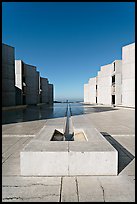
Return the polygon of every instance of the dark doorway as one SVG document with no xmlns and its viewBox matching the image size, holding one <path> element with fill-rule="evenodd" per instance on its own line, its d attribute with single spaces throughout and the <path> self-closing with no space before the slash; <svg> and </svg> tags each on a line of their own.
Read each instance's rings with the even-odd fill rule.
<svg viewBox="0 0 137 204">
<path fill-rule="evenodd" d="M 115 95 L 112 95 L 112 104 L 115 104 Z"/>
</svg>

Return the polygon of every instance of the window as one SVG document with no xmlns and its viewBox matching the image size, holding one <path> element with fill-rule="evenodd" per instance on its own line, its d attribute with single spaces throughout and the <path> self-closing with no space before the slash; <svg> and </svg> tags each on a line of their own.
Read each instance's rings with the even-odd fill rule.
<svg viewBox="0 0 137 204">
<path fill-rule="evenodd" d="M 114 63 L 114 72 L 115 70 L 115 61 Z"/>
<path fill-rule="evenodd" d="M 115 84 L 115 75 L 113 75 L 112 78 L 112 84 Z"/>
<path fill-rule="evenodd" d="M 115 103 L 115 95 L 112 95 L 112 105 L 116 104 Z"/>
</svg>

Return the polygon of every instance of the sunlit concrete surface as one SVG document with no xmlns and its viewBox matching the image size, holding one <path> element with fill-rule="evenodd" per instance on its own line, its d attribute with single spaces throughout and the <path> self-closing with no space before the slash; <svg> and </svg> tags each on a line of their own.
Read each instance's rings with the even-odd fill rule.
<svg viewBox="0 0 137 204">
<path fill-rule="evenodd" d="M 91 126 L 95 126 L 110 143 L 116 148 L 119 153 L 119 172 L 117 176 L 74 176 L 66 177 L 62 176 L 52 177 L 44 176 L 46 177 L 26 177 L 20 175 L 20 153 L 24 146 L 30 142 L 35 136 L 35 132 L 39 132 L 48 121 L 51 126 L 59 120 L 61 124 L 61 118 L 65 112 L 65 103 L 64 108 L 60 105 L 53 107 L 53 114 L 51 114 L 52 118 L 39 119 L 35 120 L 32 118 L 28 122 L 26 116 L 25 122 L 13 123 L 8 123 L 2 126 L 2 150 L 3 154 L 2 175 L 2 202 L 25 202 L 29 201 L 56 202 L 82 202 L 80 201 L 87 202 L 135 202 L 135 129 L 135 109 L 105 107 L 103 106 L 82 105 L 78 104 L 71 104 L 72 115 L 77 118 L 84 115 L 86 124 L 86 120 L 90 120 Z M 40 113 L 44 115 L 44 110 Z"/>
<path fill-rule="evenodd" d="M 88 84 L 84 84 L 84 103 L 90 103 L 89 96 L 89 84 L 87 83 Z"/>
<path fill-rule="evenodd" d="M 135 43 L 133 43 L 122 47 L 122 60 L 116 60 L 109 64 L 100 67 L 100 71 L 98 71 L 97 79 L 97 83 L 95 83 L 95 78 L 97 77 L 91 78 L 90 78 L 87 84 L 84 84 L 84 103 L 92 104 L 92 103 L 108 105 L 113 105 L 117 106 L 121 105 L 127 107 L 135 107 Z M 96 96 L 96 101 L 95 99 Z"/>
<path fill-rule="evenodd" d="M 135 43 L 132 43 L 132 44 L 122 47 L 122 103 L 124 106 L 135 107 Z"/>
<path fill-rule="evenodd" d="M 106 64 L 108 65 L 101 66 L 100 71 L 98 73 L 97 91 L 98 92 L 97 103 L 109 105 L 111 104 L 111 78 L 112 68 L 113 68 L 112 64 Z M 91 89 L 90 91 L 92 91 Z"/>
</svg>

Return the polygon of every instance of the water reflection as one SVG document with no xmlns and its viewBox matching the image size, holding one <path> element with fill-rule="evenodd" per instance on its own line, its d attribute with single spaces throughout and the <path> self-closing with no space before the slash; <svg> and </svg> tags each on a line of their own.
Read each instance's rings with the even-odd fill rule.
<svg viewBox="0 0 137 204">
<path fill-rule="evenodd" d="M 51 118 L 64 117 L 65 116 L 65 112 L 66 110 L 67 104 L 56 104 L 52 105 L 48 105 L 36 106 L 31 105 L 24 109 L 10 110 L 2 111 L 2 124 L 13 123 L 29 121 L 38 120 L 47 119 Z"/>
<path fill-rule="evenodd" d="M 28 108 L 22 109 L 10 110 L 2 111 L 2 124 L 14 123 L 21 122 L 29 121 L 46 119 L 63 117 L 66 115 L 67 103 L 54 103 L 54 104 L 50 106 L 51 105 L 31 106 L 26 107 Z M 84 105 L 81 103 L 70 103 L 71 112 L 72 116 L 77 115 L 86 114 L 94 112 L 99 112 L 113 110 L 113 108 L 111 107 L 98 107 L 94 105 Z"/>
</svg>

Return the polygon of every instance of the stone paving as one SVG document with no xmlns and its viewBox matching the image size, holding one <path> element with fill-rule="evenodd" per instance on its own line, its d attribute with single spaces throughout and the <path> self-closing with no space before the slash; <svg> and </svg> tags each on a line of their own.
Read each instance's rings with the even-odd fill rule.
<svg viewBox="0 0 137 204">
<path fill-rule="evenodd" d="M 46 124 L 47 120 L 36 121 L 8 124 L 2 126 L 2 171 L 2 201 L 5 202 L 76 202 L 135 202 L 135 131 L 135 126 L 134 109 L 129 109 L 120 108 L 115 111 L 101 111 L 90 113 L 86 115 L 86 119 L 92 123 L 107 139 L 108 136 L 114 146 L 119 149 L 119 165 L 120 167 L 118 176 L 70 176 L 66 177 L 62 176 L 50 177 L 49 176 L 43 177 L 20 176 L 20 159 L 19 157 L 20 152 L 23 148 L 40 130 Z M 51 119 L 51 124 L 56 120 Z M 50 120 L 48 120 L 48 121 L 50 125 Z"/>
</svg>

